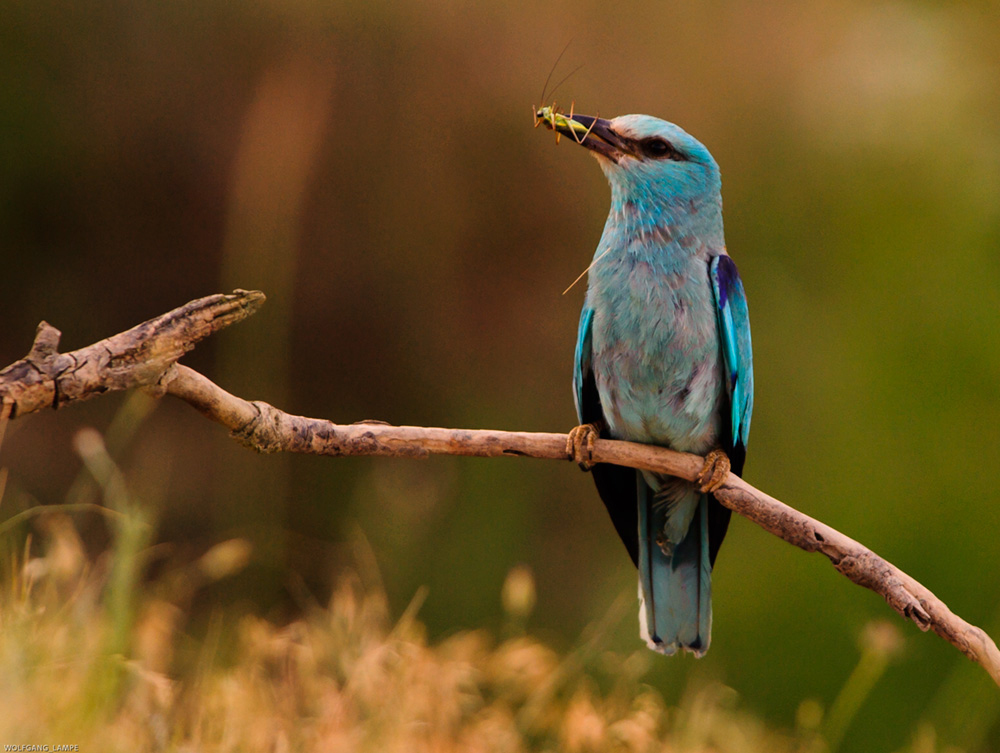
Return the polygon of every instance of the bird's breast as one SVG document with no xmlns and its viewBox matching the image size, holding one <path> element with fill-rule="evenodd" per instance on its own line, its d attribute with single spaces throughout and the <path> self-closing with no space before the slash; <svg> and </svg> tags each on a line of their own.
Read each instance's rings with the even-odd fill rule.
<svg viewBox="0 0 1000 753">
<path fill-rule="evenodd" d="M 682 451 L 703 452 L 716 446 L 721 427 L 720 408 L 724 387 L 720 347 L 707 261 L 693 257 L 669 268 L 653 259 L 644 259 L 636 255 L 625 255 L 600 268 L 591 278 L 587 303 L 595 310 L 592 335 L 593 368 L 602 405 L 613 437 L 669 446 Z"/>
</svg>

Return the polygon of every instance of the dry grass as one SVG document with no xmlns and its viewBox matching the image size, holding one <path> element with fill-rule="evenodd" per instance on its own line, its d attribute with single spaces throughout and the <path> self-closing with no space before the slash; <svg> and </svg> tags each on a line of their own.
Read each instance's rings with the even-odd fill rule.
<svg viewBox="0 0 1000 753">
<path fill-rule="evenodd" d="M 657 693 L 640 682 L 646 657 L 606 657 L 615 675 L 598 678 L 582 670 L 578 654 L 560 655 L 527 635 L 497 642 L 484 631 L 463 632 L 431 646 L 420 623 L 409 613 L 393 625 L 383 595 L 364 592 L 355 578 L 345 577 L 327 607 L 283 627 L 258 618 L 245 618 L 238 628 L 238 661 L 225 667 L 209 646 L 182 676 L 171 673 L 185 613 L 163 593 L 183 594 L 176 583 L 194 584 L 229 574 L 247 560 L 242 542 L 224 542 L 204 556 L 184 577 L 168 576 L 173 585 L 134 590 L 127 646 L 116 652 L 119 629 L 111 606 L 116 552 L 90 564 L 67 516 L 45 515 L 43 555 L 23 557 L 3 587 L 0 632 L 0 742 L 27 745 L 79 744 L 81 750 L 275 751 L 294 750 L 380 751 L 664 750 L 777 751 L 794 749 L 792 742 L 732 709 L 731 691 L 715 686 L 692 695 L 682 708 L 667 708 Z"/>
<path fill-rule="evenodd" d="M 139 590 L 128 577 L 115 579 L 116 558 L 139 559 L 119 547 L 97 562 L 88 562 L 68 516 L 56 514 L 42 516 L 43 541 L 30 545 L 44 553 L 18 556 L 0 594 L 0 744 L 79 745 L 82 751 L 436 751 L 706 751 L 736 753 L 826 750 L 818 732 L 823 711 L 818 707 L 798 732 L 779 733 L 738 709 L 733 691 L 717 684 L 688 693 L 680 707 L 668 707 L 657 692 L 640 681 L 650 661 L 645 650 L 629 656 L 606 654 L 592 643 L 562 656 L 526 634 L 498 642 L 484 631 L 463 632 L 431 645 L 411 609 L 393 624 L 383 595 L 364 591 L 357 579 L 345 575 L 327 607 L 280 627 L 254 616 L 239 623 L 237 661 L 227 665 L 216 658 L 211 637 L 187 669 L 179 670 L 173 655 L 183 636 L 184 604 L 198 585 L 233 573 L 244 565 L 250 553 L 240 540 L 221 543 L 184 572 L 173 572 Z M 531 586 L 525 571 L 514 571 L 503 596 L 509 610 L 530 608 Z M 129 583 L 127 598 L 115 593 L 116 583 Z M 914 749 L 934 751 L 925 738 Z"/>
</svg>

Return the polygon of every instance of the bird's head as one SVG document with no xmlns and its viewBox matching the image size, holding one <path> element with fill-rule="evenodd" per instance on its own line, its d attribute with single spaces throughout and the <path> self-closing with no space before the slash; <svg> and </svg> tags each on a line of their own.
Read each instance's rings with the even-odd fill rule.
<svg viewBox="0 0 1000 753">
<path fill-rule="evenodd" d="M 559 113 L 549 106 L 536 111 L 536 120 L 557 133 L 572 139 L 592 152 L 597 158 L 615 193 L 623 200 L 641 203 L 673 203 L 698 199 L 717 201 L 721 187 L 718 165 L 705 146 L 675 124 L 647 115 L 625 115 L 609 120 L 584 115 Z"/>
</svg>

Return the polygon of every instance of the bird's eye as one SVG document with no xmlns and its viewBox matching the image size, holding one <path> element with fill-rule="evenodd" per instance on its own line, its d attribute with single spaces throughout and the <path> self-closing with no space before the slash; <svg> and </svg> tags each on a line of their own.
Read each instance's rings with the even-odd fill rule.
<svg viewBox="0 0 1000 753">
<path fill-rule="evenodd" d="M 643 150 L 649 158 L 658 159 L 668 158 L 678 160 L 684 159 L 681 153 L 668 142 L 661 138 L 653 138 L 643 141 Z"/>
</svg>

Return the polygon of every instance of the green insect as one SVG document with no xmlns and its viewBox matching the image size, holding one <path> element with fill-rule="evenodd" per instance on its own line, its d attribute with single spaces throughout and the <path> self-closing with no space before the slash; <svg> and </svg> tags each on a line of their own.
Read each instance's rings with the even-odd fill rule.
<svg viewBox="0 0 1000 753">
<path fill-rule="evenodd" d="M 573 119 L 573 104 L 568 116 L 558 110 L 555 102 L 550 106 L 544 106 L 537 109 L 532 107 L 535 127 L 543 123 L 548 129 L 556 131 L 556 141 L 559 142 L 561 135 L 559 129 L 569 130 L 577 142 L 582 144 L 589 135 L 593 127 L 593 122 L 589 127 Z"/>
</svg>

